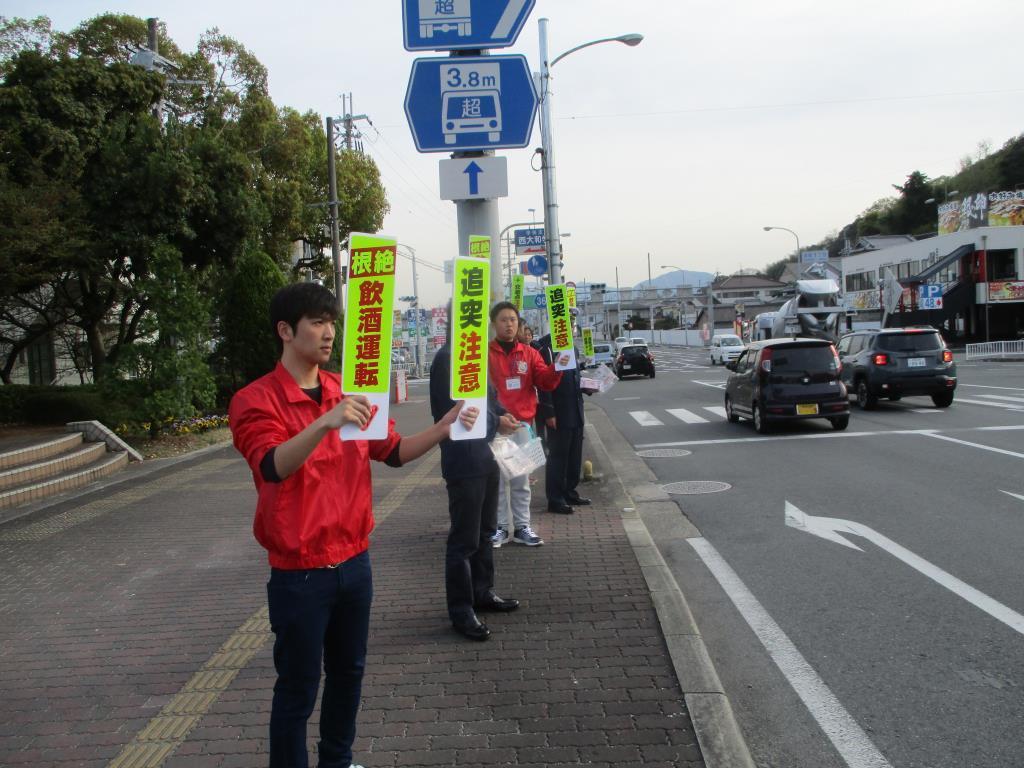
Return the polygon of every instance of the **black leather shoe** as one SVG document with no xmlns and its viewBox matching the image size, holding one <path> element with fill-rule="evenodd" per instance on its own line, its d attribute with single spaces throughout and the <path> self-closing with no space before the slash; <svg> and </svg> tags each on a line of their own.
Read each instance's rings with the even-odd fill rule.
<svg viewBox="0 0 1024 768">
<path fill-rule="evenodd" d="M 592 504 L 592 500 L 590 498 L 582 497 L 578 495 L 567 499 L 570 504 L 580 506 L 588 506 Z"/>
<path fill-rule="evenodd" d="M 477 612 L 483 611 L 498 612 L 510 612 L 519 608 L 520 603 L 517 599 L 503 598 L 493 594 L 488 599 L 476 605 Z"/>
<path fill-rule="evenodd" d="M 575 510 L 570 506 L 566 504 L 549 504 L 547 509 L 550 512 L 558 514 L 573 514 Z"/>
<path fill-rule="evenodd" d="M 490 635 L 490 629 L 474 616 L 466 620 L 459 622 L 453 622 L 453 626 L 455 630 L 464 636 L 472 640 L 479 641 L 484 641 L 488 639 Z"/>
</svg>

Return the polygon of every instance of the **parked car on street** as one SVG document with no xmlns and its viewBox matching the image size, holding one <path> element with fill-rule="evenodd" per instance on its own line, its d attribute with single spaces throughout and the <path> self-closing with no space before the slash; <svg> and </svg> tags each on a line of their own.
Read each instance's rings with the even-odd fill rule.
<svg viewBox="0 0 1024 768">
<path fill-rule="evenodd" d="M 838 343 L 838 352 L 842 366 L 842 378 L 850 392 L 854 394 L 860 409 L 869 410 L 876 408 L 880 397 L 898 401 L 902 396 L 929 395 L 937 408 L 945 408 L 952 404 L 957 383 L 957 373 L 953 355 L 936 329 L 929 326 L 860 331 L 844 335 Z"/>
<path fill-rule="evenodd" d="M 655 369 L 654 358 L 646 345 L 626 345 L 621 347 L 615 361 L 614 371 L 620 379 L 633 375 L 645 375 L 653 379 L 655 375 Z"/>
<path fill-rule="evenodd" d="M 744 344 L 742 340 L 739 336 L 731 334 L 717 334 L 712 337 L 710 348 L 710 361 L 712 366 L 719 364 L 724 364 L 738 358 L 744 349 Z"/>
<path fill-rule="evenodd" d="M 594 354 L 590 362 L 591 367 L 596 367 L 603 363 L 612 366 L 614 362 L 614 357 L 610 343 L 595 342 L 593 346 L 594 348 Z"/>
<path fill-rule="evenodd" d="M 850 407 L 846 388 L 841 379 L 839 359 L 835 348 L 828 340 L 804 338 L 785 338 L 753 342 L 742 352 L 736 361 L 725 363 L 730 372 L 725 389 L 725 410 L 728 421 L 735 423 L 742 417 L 752 419 L 758 433 L 767 433 L 774 422 L 817 418 L 826 418 L 835 430 L 847 429 L 850 415 Z"/>
</svg>

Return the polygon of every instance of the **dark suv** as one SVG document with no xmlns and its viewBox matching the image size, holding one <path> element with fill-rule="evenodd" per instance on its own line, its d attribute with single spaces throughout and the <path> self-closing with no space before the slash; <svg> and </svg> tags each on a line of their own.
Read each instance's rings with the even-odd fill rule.
<svg viewBox="0 0 1024 768">
<path fill-rule="evenodd" d="M 880 396 L 897 401 L 903 396 L 929 395 L 937 408 L 948 407 L 953 401 L 957 380 L 953 356 L 936 329 L 931 327 L 913 327 L 853 332 L 842 337 L 837 347 L 842 365 L 842 379 L 856 396 L 858 404 L 862 409 L 869 410 L 876 408 Z"/>
<path fill-rule="evenodd" d="M 803 338 L 783 338 L 752 342 L 736 361 L 725 364 L 731 373 L 726 384 L 725 405 L 727 419 L 735 424 L 742 417 L 752 418 L 757 432 L 768 433 L 772 421 L 826 418 L 835 430 L 844 430 L 849 423 L 850 409 L 847 391 L 840 378 L 839 361 L 835 348 L 828 340 Z"/>
<path fill-rule="evenodd" d="M 635 375 L 645 375 L 655 379 L 655 371 L 654 358 L 646 345 L 631 344 L 620 347 L 615 362 L 615 373 L 620 379 L 626 376 Z"/>
</svg>

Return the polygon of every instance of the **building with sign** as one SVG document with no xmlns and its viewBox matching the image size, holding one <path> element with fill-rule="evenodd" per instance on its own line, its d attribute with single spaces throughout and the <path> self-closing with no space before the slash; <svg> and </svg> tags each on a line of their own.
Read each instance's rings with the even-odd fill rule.
<svg viewBox="0 0 1024 768">
<path fill-rule="evenodd" d="M 951 341 L 1016 339 L 1024 329 L 1024 225 L 971 227 L 920 240 L 900 240 L 898 244 L 851 254 L 842 259 L 842 287 L 847 308 L 857 311 L 856 318 L 861 322 L 881 319 L 881 288 L 887 269 L 900 282 L 903 295 L 889 325 L 930 324 L 940 328 Z M 927 306 L 942 308 L 927 309 L 919 303 L 922 296 L 928 297 Z M 922 284 L 941 286 L 921 291 Z"/>
</svg>

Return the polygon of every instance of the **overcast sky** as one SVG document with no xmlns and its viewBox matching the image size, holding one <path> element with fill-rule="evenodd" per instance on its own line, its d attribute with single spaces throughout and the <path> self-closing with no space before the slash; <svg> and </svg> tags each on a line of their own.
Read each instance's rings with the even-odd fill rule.
<svg viewBox="0 0 1024 768">
<path fill-rule="evenodd" d="M 994 149 L 1024 130 L 1019 34 L 1024 25 L 1024 4 L 1007 0 L 983 0 L 980 4 L 910 0 L 861 0 L 851 3 L 798 0 L 673 1 L 664 0 L 539 0 L 512 52 L 524 54 L 537 69 L 538 18 L 548 17 L 551 56 L 590 40 L 638 31 L 646 39 L 635 49 L 614 43 L 588 48 L 561 61 L 553 71 L 553 131 L 561 222 L 568 279 L 613 282 L 617 265 L 622 286 L 646 280 L 648 252 L 656 275 L 662 263 L 711 272 L 761 267 L 794 251 L 796 242 L 787 231 L 763 232 L 763 225 L 788 226 L 806 246 L 843 226 L 917 168 L 932 177 L 956 172 L 960 159 L 988 140 Z M 382 230 L 415 247 L 420 258 L 438 265 L 457 248 L 454 204 L 439 200 L 437 165 L 445 153 L 417 154 L 402 109 L 413 54 L 402 48 L 401 2 L 388 0 L 277 3 L 269 13 L 263 4 L 228 0 L 145 3 L 132 0 L 6 0 L 4 16 L 48 15 L 61 31 L 108 10 L 141 16 L 159 15 L 181 49 L 193 49 L 202 31 L 214 27 L 244 43 L 268 68 L 275 103 L 339 116 L 341 93 L 353 93 L 355 112 L 369 115 L 374 126 L 363 123 L 364 148 L 379 164 L 392 209 Z M 510 196 L 500 201 L 500 226 L 542 216 L 542 182 L 530 163 L 541 133 L 535 126 L 530 149 L 498 150 L 509 158 Z M 445 292 L 440 272 L 422 268 L 419 289 L 427 304 L 440 303 Z M 398 290 L 411 293 L 411 275 L 406 269 Z"/>
</svg>

